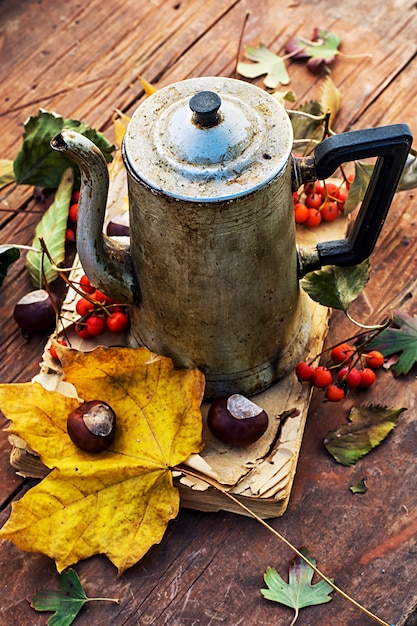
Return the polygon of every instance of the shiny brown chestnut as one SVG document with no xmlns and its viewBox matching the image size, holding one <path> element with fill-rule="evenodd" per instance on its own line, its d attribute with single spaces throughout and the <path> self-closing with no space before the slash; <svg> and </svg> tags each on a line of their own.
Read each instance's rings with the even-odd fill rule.
<svg viewBox="0 0 417 626">
<path fill-rule="evenodd" d="M 59 308 L 59 298 L 53 294 L 49 294 L 45 289 L 36 289 L 24 295 L 16 304 L 14 308 L 13 315 L 16 322 L 22 330 L 30 335 L 43 332 L 52 328 L 56 322 L 56 312 Z"/>
<path fill-rule="evenodd" d="M 88 452 L 96 453 L 101 452 L 109 448 L 114 438 L 116 423 L 116 417 L 112 408 L 107 404 L 99 400 L 94 400 L 83 403 L 69 415 L 67 422 L 67 428 L 68 434 L 75 445 Z"/>
<path fill-rule="evenodd" d="M 214 436 L 220 440 L 230 445 L 241 447 L 250 445 L 259 439 L 265 432 L 268 426 L 268 418 L 267 414 L 263 409 L 247 398 L 239 394 L 234 394 L 230 396 L 217 399 L 211 404 L 208 412 L 207 423 L 208 427 Z"/>
</svg>

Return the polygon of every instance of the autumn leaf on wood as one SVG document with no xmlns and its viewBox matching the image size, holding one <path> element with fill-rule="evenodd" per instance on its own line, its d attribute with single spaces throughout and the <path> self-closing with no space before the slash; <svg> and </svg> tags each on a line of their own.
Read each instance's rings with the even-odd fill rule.
<svg viewBox="0 0 417 626">
<path fill-rule="evenodd" d="M 265 75 L 264 83 L 266 87 L 274 89 L 280 84 L 287 85 L 290 80 L 285 65 L 284 59 L 271 51 L 262 43 L 259 47 L 247 46 L 245 50 L 246 57 L 254 63 L 239 62 L 237 66 L 237 72 L 247 78 L 256 78 L 260 76 Z"/>
<path fill-rule="evenodd" d="M 313 585 L 311 583 L 313 576 L 313 569 L 297 555 L 290 561 L 289 570 L 288 583 L 284 581 L 274 568 L 268 567 L 264 577 L 265 582 L 268 588 L 261 590 L 262 595 L 267 599 L 283 604 L 295 610 L 295 616 L 291 624 L 294 624 L 299 614 L 299 609 L 328 602 L 332 599 L 329 594 L 334 590 L 326 581 L 322 580 Z M 314 566 L 317 562 L 311 557 L 306 549 L 303 548 L 299 551 L 306 556 Z"/>
<path fill-rule="evenodd" d="M 329 113 L 329 125 L 331 128 L 341 105 L 342 98 L 340 90 L 336 86 L 330 77 L 328 75 L 321 86 L 320 101 L 321 110 L 325 113 Z"/>
<path fill-rule="evenodd" d="M 379 350 L 384 356 L 388 357 L 394 355 L 398 355 L 398 360 L 392 363 L 391 370 L 395 375 L 407 374 L 417 361 L 417 316 L 412 316 L 399 310 L 395 310 L 392 314 L 393 328 L 392 326 L 381 331 L 368 345 L 369 349 Z"/>
<path fill-rule="evenodd" d="M 334 60 L 338 53 L 338 48 L 341 43 L 341 39 L 335 32 L 330 32 L 323 28 L 315 28 L 311 40 L 301 37 L 297 37 L 292 39 L 287 43 L 286 52 L 292 55 L 293 58 L 305 60 L 308 59 L 307 66 L 311 71 L 317 71 L 322 68 L 329 73 L 329 66 Z"/>
<path fill-rule="evenodd" d="M 80 398 L 87 401 L 97 399 L 110 405 L 116 413 L 117 422 L 115 439 L 109 450 L 96 455 L 82 451 L 73 444 L 67 433 L 66 422 L 68 415 L 79 405 L 79 401 L 45 389 L 37 383 L 9 384 L 0 385 L 0 408 L 11 422 L 10 431 L 22 437 L 51 471 L 45 479 L 26 493 L 22 499 L 13 503 L 11 516 L 0 532 L 0 538 L 11 540 L 22 550 L 47 554 L 56 561 L 58 571 L 92 555 L 103 553 L 116 565 L 120 573 L 135 564 L 152 545 L 160 541 L 169 520 L 176 517 L 179 509 L 179 494 L 173 483 L 171 469 L 202 449 L 202 421 L 200 409 L 204 388 L 204 376 L 197 370 L 175 370 L 170 359 L 158 356 L 145 349 L 113 348 L 99 348 L 87 353 L 60 347 L 59 351 L 66 381 L 73 384 Z"/>
<path fill-rule="evenodd" d="M 313 300 L 324 306 L 344 311 L 346 313 L 350 304 L 354 301 L 363 290 L 369 279 L 370 272 L 369 265 L 369 261 L 366 260 L 360 264 L 349 267 L 343 267 L 327 266 L 320 270 L 308 273 L 301 281 L 301 286 Z"/>
<path fill-rule="evenodd" d="M 6 159 L 0 159 L 0 190 L 15 181 L 15 178 L 13 165 L 13 161 Z"/>
<path fill-rule="evenodd" d="M 329 434 L 325 440 L 324 444 L 326 448 L 336 461 L 346 466 L 352 465 L 380 444 L 396 426 L 401 413 L 406 410 L 405 408 L 395 409 L 382 406 L 369 405 L 369 406 L 352 407 L 348 416 L 348 422 L 342 425 L 335 431 Z"/>
<path fill-rule="evenodd" d="M 52 590 L 40 591 L 31 595 L 28 599 L 32 608 L 38 611 L 52 611 L 54 614 L 47 622 L 49 626 L 69 626 L 73 623 L 81 609 L 87 602 L 96 601 L 106 601 L 119 603 L 119 600 L 108 598 L 90 598 L 85 593 L 77 573 L 72 569 L 57 575 L 59 590 Z"/>
</svg>

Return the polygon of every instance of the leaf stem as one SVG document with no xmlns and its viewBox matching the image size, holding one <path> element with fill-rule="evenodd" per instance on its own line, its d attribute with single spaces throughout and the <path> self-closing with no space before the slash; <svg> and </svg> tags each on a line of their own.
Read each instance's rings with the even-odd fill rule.
<svg viewBox="0 0 417 626">
<path fill-rule="evenodd" d="M 115 603 L 120 604 L 120 599 L 101 597 L 92 597 L 94 598 L 87 597 L 85 600 L 85 602 L 92 601 L 106 601 Z"/>
<path fill-rule="evenodd" d="M 364 607 L 336 585 L 336 584 L 323 573 L 300 551 L 294 546 L 281 534 L 255 513 L 241 501 L 229 492 L 219 483 L 211 478 L 189 469 L 183 465 L 174 467 L 173 469 L 193 478 L 202 480 L 215 489 L 222 493 L 274 535 L 308 565 L 312 568 L 315 573 L 328 584 L 339 594 L 345 599 L 362 612 L 382 626 L 390 626 L 390 625 Z"/>
</svg>

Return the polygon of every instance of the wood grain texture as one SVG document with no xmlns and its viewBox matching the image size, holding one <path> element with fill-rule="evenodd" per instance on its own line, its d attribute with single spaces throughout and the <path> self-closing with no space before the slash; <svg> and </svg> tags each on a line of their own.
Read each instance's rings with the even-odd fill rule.
<svg viewBox="0 0 417 626">
<path fill-rule="evenodd" d="M 111 115 L 116 107 L 129 115 L 144 96 L 139 75 L 160 86 L 196 75 L 233 75 L 239 34 L 247 10 L 252 10 L 244 36 L 244 44 L 264 43 L 281 53 L 287 40 L 296 34 L 309 36 L 316 24 L 341 34 L 344 54 L 373 54 L 359 59 L 338 58 L 331 75 L 343 95 L 343 104 L 334 129 L 339 131 L 407 121 L 416 137 L 416 4 L 408 0 L 390 0 L 380 3 L 295 0 L 213 0 L 203 3 L 196 0 L 114 0 L 110 4 L 93 0 L 86 2 L 0 0 L 1 91 L 0 100 L 0 157 L 13 159 L 18 151 L 25 118 L 43 108 L 84 120 L 112 136 Z M 289 507 L 284 516 L 270 523 L 298 547 L 306 545 L 320 567 L 344 589 L 389 623 L 404 625 L 405 616 L 415 602 L 417 503 L 415 484 L 417 440 L 416 409 L 417 382 L 414 371 L 398 380 L 383 371 L 374 389 L 335 406 L 323 403 L 322 393 L 314 392 Z M 93 604 L 81 613 L 76 624 L 205 626 L 252 626 L 290 623 L 292 611 L 261 598 L 262 576 L 267 566 L 276 567 L 283 576 L 292 554 L 255 521 L 222 512 L 210 514 L 184 510 L 170 526 L 161 544 L 152 548 L 143 560 L 120 578 L 105 558 L 95 557 L 75 566 L 88 593 L 121 598 L 120 606 Z M 373 271 L 370 283 L 351 311 L 362 322 L 377 322 L 391 306 L 399 306 L 416 315 L 417 240 L 415 234 L 415 191 L 397 193 L 371 261 Z M 350 404 L 360 401 L 408 407 L 395 430 L 383 445 L 349 469 L 336 464 L 321 445 L 327 432 L 345 420 Z M 25 598 L 37 589 L 54 587 L 55 564 L 42 555 L 23 554 L 9 542 L 0 543 L 2 569 L 0 625 L 44 624 L 47 616 L 31 610 Z M 17 299 L 31 288 L 22 261 L 12 267 L 0 291 L 0 382 L 26 382 L 36 373 L 46 336 L 24 341 L 10 314 Z M 0 242 L 30 243 L 39 216 L 31 187 L 0 192 Z M 298 622 L 304 626 L 371 626 L 373 622 L 335 595 L 331 603 L 303 610 Z M 7 434 L 0 433 L 0 522 L 7 518 L 11 504 L 29 485 L 9 468 Z M 309 73 L 302 64 L 289 62 L 291 84 L 300 103 L 318 96 L 322 79 Z M 329 344 L 352 333 L 352 325 L 336 312 L 330 321 Z M 348 487 L 366 477 L 368 493 L 354 496 Z"/>
</svg>

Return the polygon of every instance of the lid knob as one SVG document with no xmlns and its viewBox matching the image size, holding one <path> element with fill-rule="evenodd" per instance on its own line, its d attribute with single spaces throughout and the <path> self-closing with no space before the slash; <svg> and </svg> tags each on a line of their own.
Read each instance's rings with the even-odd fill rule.
<svg viewBox="0 0 417 626">
<path fill-rule="evenodd" d="M 221 105 L 221 99 L 215 92 L 209 91 L 200 91 L 193 96 L 189 101 L 189 105 L 194 114 L 193 118 L 195 123 L 200 126 L 208 128 L 216 125 L 221 120 L 218 111 Z"/>
</svg>

